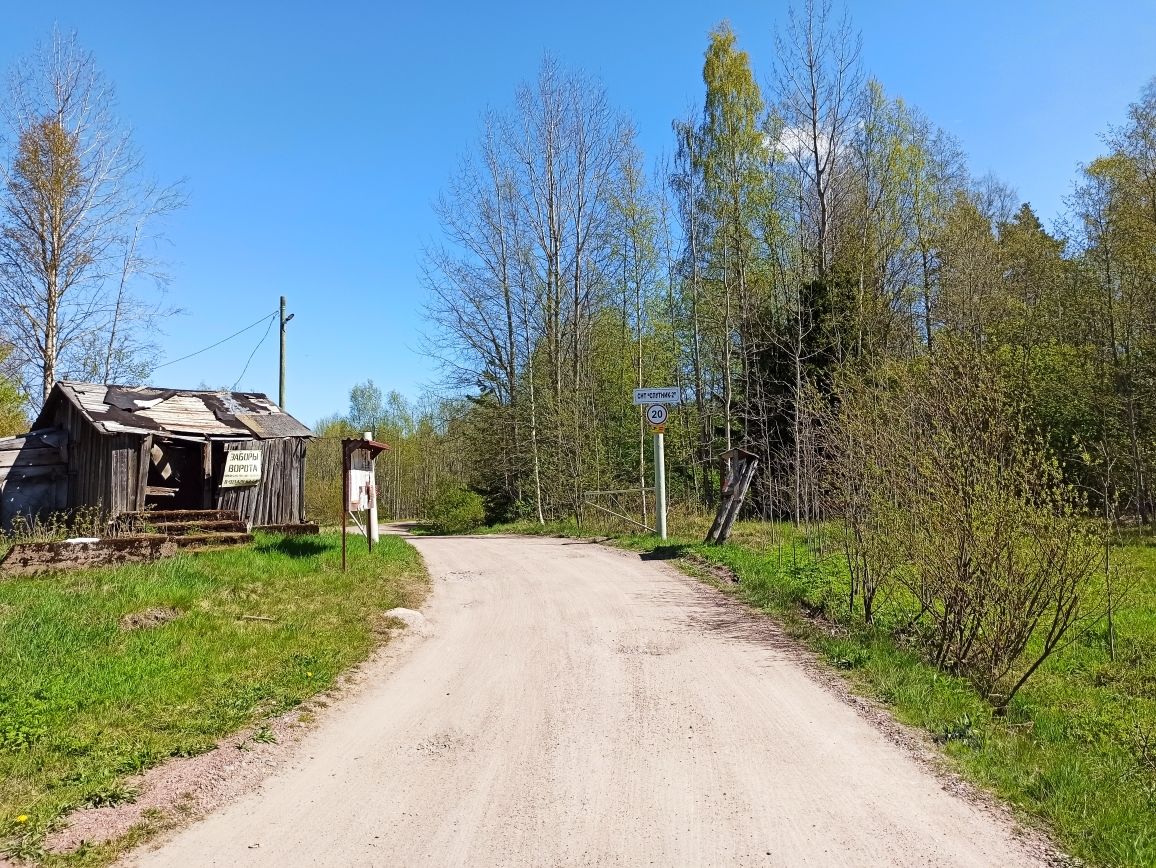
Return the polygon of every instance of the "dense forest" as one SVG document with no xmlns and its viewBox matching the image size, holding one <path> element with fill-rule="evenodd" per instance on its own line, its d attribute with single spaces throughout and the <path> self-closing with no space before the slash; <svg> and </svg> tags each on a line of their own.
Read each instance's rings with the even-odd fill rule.
<svg viewBox="0 0 1156 868">
<path fill-rule="evenodd" d="M 1148 529 L 1155 520 L 1156 417 L 1150 399 L 1156 374 L 1156 80 L 1104 136 L 1105 153 L 1079 168 L 1061 218 L 1050 229 L 1002 180 L 970 174 L 962 144 L 861 69 L 858 33 L 827 4 L 806 2 L 776 38 L 774 70 L 755 70 L 727 22 L 711 31 L 704 55 L 702 107 L 672 123 L 671 159 L 648 166 L 630 122 L 596 81 L 547 58 L 506 109 L 484 113 L 479 134 L 436 204 L 442 236 L 424 255 L 429 351 L 444 367 L 443 398 L 412 404 L 367 382 L 353 389 L 349 414 L 322 421 L 311 467 L 311 511 L 336 519 L 337 438 L 370 429 L 396 447 L 378 463 L 384 513 L 451 529 L 442 517 L 475 499 L 475 522 L 585 523 L 601 491 L 645 525 L 652 513 L 649 425 L 630 397 L 635 387 L 677 386 L 683 398 L 666 427 L 669 499 L 690 525 L 716 504 L 723 452 L 741 446 L 761 459 L 745 515 L 784 523 L 827 570 L 835 553 L 846 583 L 837 600 L 828 580 L 816 609 L 916 647 L 937 669 L 966 677 L 1001 715 L 1046 660 L 1100 623 L 1110 659 L 1116 660 L 1116 612 L 1134 579 L 1120 574 L 1112 546 L 1125 526 Z"/>
<path fill-rule="evenodd" d="M 418 515 L 439 486 L 461 484 L 483 494 L 490 519 L 543 521 L 579 515 L 586 491 L 645 487 L 650 476 L 648 430 L 629 393 L 636 386 L 678 385 L 684 397 L 667 430 L 671 498 L 688 509 L 709 508 L 718 486 L 718 453 L 741 444 L 763 458 L 749 511 L 802 524 L 846 509 L 847 456 L 882 447 L 863 437 L 925 438 L 930 428 L 954 436 L 967 426 L 952 413 L 990 411 L 1005 440 L 988 444 L 1003 466 L 1012 443 L 1031 460 L 1059 468 L 1050 493 L 1081 510 L 1152 521 L 1156 420 L 1148 400 L 1156 373 L 1152 324 L 1156 301 L 1156 87 L 1151 84 L 1104 138 L 1107 152 L 1080 168 L 1063 219 L 1050 229 L 1001 180 L 970 175 L 962 144 L 861 69 L 859 35 L 825 5 L 807 3 L 776 38 L 774 70 L 754 70 L 730 25 L 719 24 L 705 48 L 702 108 L 672 124 L 671 160 L 649 167 L 631 123 L 597 82 L 548 58 L 506 109 L 485 113 L 477 139 L 437 203 L 443 236 L 425 255 L 430 352 L 443 363 L 448 400 L 416 414 L 397 403 L 376 422 L 420 463 L 433 462 L 438 470 L 392 469 L 397 515 Z M 352 417 L 322 427 L 370 425 L 362 396 L 354 395 Z M 906 392 L 907 414 L 879 410 Z M 927 393 L 929 379 L 947 384 Z"/>
</svg>

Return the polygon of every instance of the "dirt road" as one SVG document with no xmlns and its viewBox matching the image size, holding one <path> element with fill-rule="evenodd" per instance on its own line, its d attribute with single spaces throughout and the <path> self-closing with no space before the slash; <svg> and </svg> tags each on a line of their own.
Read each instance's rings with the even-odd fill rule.
<svg viewBox="0 0 1156 868">
<path fill-rule="evenodd" d="M 1004 821 L 949 790 L 930 770 L 805 671 L 793 649 L 768 624 L 721 595 L 661 564 L 578 541 L 490 537 L 415 539 L 436 582 L 427 610 L 429 634 L 375 672 L 301 743 L 292 761 L 259 789 L 130 862 L 140 866 L 787 866 L 1008 866 L 1040 864 L 1039 857 Z"/>
</svg>

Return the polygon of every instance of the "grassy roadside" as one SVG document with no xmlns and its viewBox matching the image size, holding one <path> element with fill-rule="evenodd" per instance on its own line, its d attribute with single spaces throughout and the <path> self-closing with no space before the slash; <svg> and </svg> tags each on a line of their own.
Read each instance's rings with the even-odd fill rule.
<svg viewBox="0 0 1156 868">
<path fill-rule="evenodd" d="M 1044 823 L 1064 850 L 1092 864 L 1107 866 L 1156 866 L 1156 643 L 1156 545 L 1141 542 L 1119 547 L 1114 554 L 1136 582 L 1133 593 L 1117 616 L 1118 652 L 1115 663 L 1109 659 L 1105 630 L 1097 628 L 1054 657 L 1018 695 L 1005 718 L 993 717 L 989 706 L 965 681 L 939 673 L 916 653 L 891 639 L 892 627 L 907 615 L 907 603 L 896 595 L 881 604 L 878 629 L 866 629 L 847 613 L 848 576 L 842 559 L 826 541 L 827 557 L 817 557 L 817 539 L 804 539 L 787 527 L 750 522 L 738 523 L 730 543 L 721 547 L 700 545 L 708 522 L 681 518 L 665 545 L 685 571 L 705 577 L 707 564 L 723 565 L 742 580 L 723 589 L 776 618 L 791 635 L 817 652 L 846 677 L 856 691 L 882 701 L 900 720 L 928 731 L 940 745 L 950 764 L 967 778 L 996 793 L 1025 816 Z M 576 528 L 560 524 L 544 527 L 509 525 L 490 530 L 572 535 Z M 660 541 L 649 536 L 616 536 L 614 543 L 638 551 L 655 550 Z"/>
<path fill-rule="evenodd" d="M 0 582 L 0 771 L 0 840 L 12 855 L 36 858 L 45 833 L 73 807 L 110 804 L 132 798 L 124 779 L 169 757 L 192 755 L 212 748 L 220 737 L 288 709 L 330 686 L 338 674 L 365 657 L 383 635 L 380 614 L 393 606 L 418 604 L 428 584 L 418 553 L 399 537 L 385 536 L 371 555 L 355 543 L 348 573 L 341 573 L 339 536 L 293 537 L 259 535 L 254 545 L 178 557 L 156 563 Z"/>
</svg>

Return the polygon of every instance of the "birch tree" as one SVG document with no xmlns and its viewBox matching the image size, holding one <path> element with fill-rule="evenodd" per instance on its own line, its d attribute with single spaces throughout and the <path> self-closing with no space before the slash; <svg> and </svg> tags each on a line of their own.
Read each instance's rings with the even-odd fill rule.
<svg viewBox="0 0 1156 868">
<path fill-rule="evenodd" d="M 612 108 L 601 85 L 546 58 L 534 80 L 519 87 L 512 108 L 487 114 L 479 144 L 438 204 L 445 242 L 426 253 L 426 283 L 430 290 L 429 315 L 438 328 L 431 351 L 444 361 L 451 383 L 476 393 L 476 406 L 502 434 L 498 451 L 505 473 L 505 500 L 512 505 L 532 496 L 535 516 L 579 513 L 583 487 L 596 482 L 603 470 L 606 451 L 588 435 L 605 421 L 594 357 L 596 327 L 605 308 L 613 303 L 618 267 L 614 253 L 615 208 L 625 176 L 634 173 L 633 130 Z"/>
<path fill-rule="evenodd" d="M 147 375 L 156 348 L 148 334 L 165 309 L 135 292 L 138 279 L 150 276 L 163 285 L 163 272 L 151 251 L 159 219 L 182 204 L 180 186 L 160 187 L 144 179 L 142 161 L 126 128 L 116 119 L 114 90 L 73 36 L 56 33 L 37 53 L 14 67 L 4 108 L 6 153 L 0 163 L 0 328 L 14 347 L 14 360 L 28 396 L 43 400 L 58 378 L 95 376 L 107 381 L 124 374 L 137 381 Z"/>
<path fill-rule="evenodd" d="M 825 283 L 834 253 L 837 226 L 849 189 L 844 177 L 847 168 L 849 140 L 859 115 L 862 74 L 860 67 L 861 37 L 853 31 L 848 16 L 833 20 L 831 0 L 806 0 L 801 10 L 791 8 L 786 29 L 776 40 L 778 107 L 784 123 L 784 143 L 795 162 L 801 178 L 802 212 L 814 278 Z"/>
</svg>

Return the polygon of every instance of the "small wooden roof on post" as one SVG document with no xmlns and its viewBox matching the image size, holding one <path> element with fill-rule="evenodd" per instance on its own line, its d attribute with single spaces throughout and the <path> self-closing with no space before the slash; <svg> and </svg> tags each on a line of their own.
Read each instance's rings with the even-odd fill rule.
<svg viewBox="0 0 1156 868">
<path fill-rule="evenodd" d="M 368 452 L 371 463 L 382 451 L 387 451 L 392 448 L 387 444 L 373 440 L 370 432 L 366 432 L 361 438 L 342 438 L 343 467 L 342 472 L 343 482 L 342 501 L 342 571 L 346 571 L 347 561 L 347 521 L 349 512 L 350 496 L 350 476 L 353 454 L 362 451 Z M 366 528 L 367 545 L 371 546 L 369 524 Z"/>
<path fill-rule="evenodd" d="M 391 447 L 387 444 L 364 437 L 362 438 L 347 438 L 342 440 L 343 448 L 343 454 L 346 461 L 350 459 L 355 451 L 366 449 L 370 454 L 370 458 L 374 458 L 383 451 L 391 450 Z"/>
</svg>

